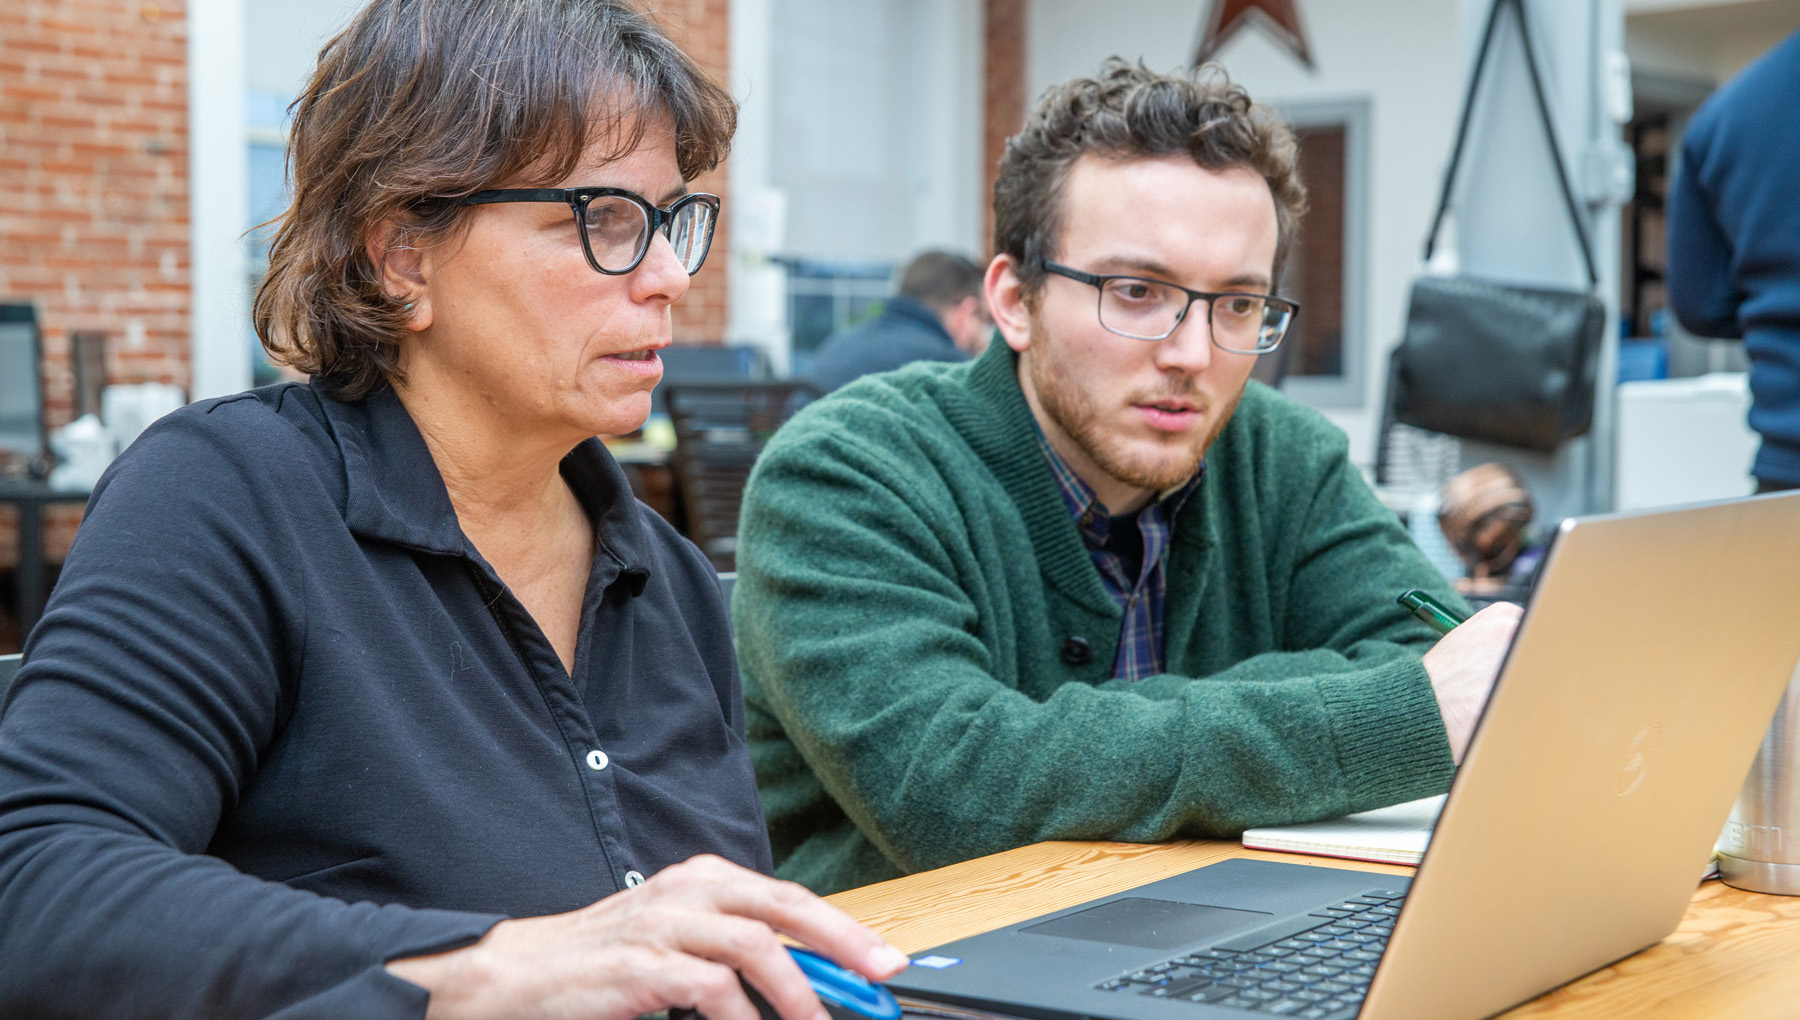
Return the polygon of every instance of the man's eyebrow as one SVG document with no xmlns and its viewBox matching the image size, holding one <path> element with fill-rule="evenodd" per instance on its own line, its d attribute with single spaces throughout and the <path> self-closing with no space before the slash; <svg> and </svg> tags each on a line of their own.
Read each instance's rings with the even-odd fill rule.
<svg viewBox="0 0 1800 1020">
<path fill-rule="evenodd" d="M 1272 286 L 1268 277 L 1258 273 L 1241 274 L 1225 281 L 1224 286 L 1233 289 L 1251 289 L 1266 292 L 1270 291 Z"/>
<path fill-rule="evenodd" d="M 1121 274 L 1140 275 L 1187 287 L 1168 266 L 1154 260 L 1128 256 L 1108 256 L 1097 260 L 1093 267 L 1094 271 L 1104 274 Z M 1252 289 L 1266 292 L 1270 286 L 1269 277 L 1259 273 L 1243 273 L 1224 281 L 1222 286 L 1227 289 Z"/>
<path fill-rule="evenodd" d="M 1121 274 L 1142 275 L 1156 278 L 1169 282 L 1174 282 L 1174 275 L 1167 265 L 1148 259 L 1126 256 L 1105 256 L 1093 262 L 1093 270 L 1105 274 Z"/>
<path fill-rule="evenodd" d="M 655 203 L 660 207 L 665 207 L 691 193 L 691 190 L 685 181 L 667 192 Z"/>
</svg>

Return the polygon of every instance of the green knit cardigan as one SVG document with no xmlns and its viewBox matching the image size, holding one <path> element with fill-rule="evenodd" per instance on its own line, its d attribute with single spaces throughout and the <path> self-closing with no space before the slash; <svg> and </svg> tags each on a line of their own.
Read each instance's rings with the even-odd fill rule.
<svg viewBox="0 0 1800 1020">
<path fill-rule="evenodd" d="M 779 874 L 825 894 L 1047 839 L 1154 841 L 1186 836 L 1234 837 L 1246 827 L 1331 817 L 1443 792 L 1454 768 L 1421 656 L 1436 636 L 1394 602 L 1410 586 L 1462 605 L 1347 460 L 1346 437 L 1321 416 L 1254 382 L 1207 456 L 1203 482 L 1176 519 L 1167 571 L 1165 673 L 1133 683 L 1111 678 L 1122 614 L 1103 586 L 1039 450 L 1010 349 L 997 343 L 975 363 L 919 365 L 858 381 L 799 413 L 769 444 L 751 476 L 743 505 L 732 615 L 747 707 L 748 735 Z"/>
</svg>

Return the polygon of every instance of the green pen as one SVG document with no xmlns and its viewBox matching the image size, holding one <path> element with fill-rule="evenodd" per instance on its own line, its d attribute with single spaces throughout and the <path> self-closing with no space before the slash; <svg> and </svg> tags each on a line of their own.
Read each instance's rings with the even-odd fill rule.
<svg viewBox="0 0 1800 1020">
<path fill-rule="evenodd" d="M 1421 589 L 1411 589 L 1399 596 L 1397 602 L 1418 619 L 1430 626 L 1440 634 L 1447 634 L 1467 618 L 1460 616 Z"/>
</svg>

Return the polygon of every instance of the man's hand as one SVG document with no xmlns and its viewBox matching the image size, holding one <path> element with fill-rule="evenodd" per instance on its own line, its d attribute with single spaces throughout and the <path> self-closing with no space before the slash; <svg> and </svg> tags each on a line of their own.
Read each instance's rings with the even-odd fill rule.
<svg viewBox="0 0 1800 1020">
<path fill-rule="evenodd" d="M 799 885 L 772 879 L 712 856 L 701 856 L 664 870 L 642 885 L 569 913 L 501 922 L 476 944 L 446 953 L 390 961 L 388 971 L 431 992 L 427 1020 L 554 1018 L 558 1020 L 626 1020 L 672 1006 L 695 1008 L 711 1020 L 760 1020 L 738 981 L 740 972 L 787 1020 L 828 1020 L 816 995 L 775 934 L 785 933 L 872 980 L 882 981 L 907 966 L 906 957 L 875 934 Z"/>
<path fill-rule="evenodd" d="M 1474 726 L 1488 698 L 1523 611 L 1517 604 L 1497 603 L 1482 610 L 1447 634 L 1423 658 L 1445 726 L 1454 761 L 1460 765 L 1471 738 Z"/>
</svg>

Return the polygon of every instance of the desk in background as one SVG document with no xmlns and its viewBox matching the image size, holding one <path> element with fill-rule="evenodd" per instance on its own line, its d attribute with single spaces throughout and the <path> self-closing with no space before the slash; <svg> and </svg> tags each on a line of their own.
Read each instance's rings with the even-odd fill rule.
<svg viewBox="0 0 1800 1020">
<path fill-rule="evenodd" d="M 15 614 L 20 646 L 40 615 L 44 598 L 43 509 L 53 504 L 83 504 L 90 496 L 89 490 L 67 491 L 53 489 L 41 480 L 0 480 L 0 505 L 11 505 L 17 508 L 17 565 L 15 577 Z"/>
<path fill-rule="evenodd" d="M 1556 1018 L 1560 1020 L 1727 1017 L 1733 1020 L 1789 1020 L 1800 1012 L 1800 899 L 1747 893 L 1712 881 L 1701 884 L 1680 927 L 1660 944 L 1502 1014 L 1509 1020 Z M 1319 864 L 1385 874 L 1411 874 L 1411 868 L 1244 850 L 1236 843 L 1196 841 L 1155 845 L 1073 842 L 1042 843 L 912 876 L 835 894 L 827 899 L 911 953 L 1233 857 Z"/>
</svg>

